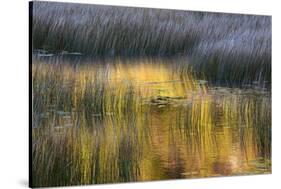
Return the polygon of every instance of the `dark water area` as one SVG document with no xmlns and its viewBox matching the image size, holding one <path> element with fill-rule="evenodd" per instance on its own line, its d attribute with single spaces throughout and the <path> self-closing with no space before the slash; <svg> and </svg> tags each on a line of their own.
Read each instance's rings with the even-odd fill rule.
<svg viewBox="0 0 281 189">
<path fill-rule="evenodd" d="M 214 85 L 205 78 L 197 78 L 197 74 L 181 59 L 166 59 L 157 58 L 135 59 L 93 60 L 81 61 L 49 57 L 42 58 L 34 57 L 32 65 L 33 108 L 32 147 L 32 166 L 34 186 L 50 186 L 124 182 L 207 177 L 271 173 L 271 89 L 255 83 L 245 86 L 235 87 L 226 85 Z"/>
</svg>

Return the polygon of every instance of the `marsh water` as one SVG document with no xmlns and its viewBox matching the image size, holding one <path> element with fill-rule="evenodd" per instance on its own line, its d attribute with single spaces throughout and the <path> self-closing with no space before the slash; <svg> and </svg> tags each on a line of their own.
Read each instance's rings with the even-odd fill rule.
<svg viewBox="0 0 281 189">
<path fill-rule="evenodd" d="M 33 127 L 32 131 L 33 149 L 33 181 L 35 186 L 105 183 L 205 177 L 271 173 L 271 90 L 255 82 L 237 87 L 219 84 L 211 83 L 203 78 L 198 78 L 184 60 L 156 59 L 145 59 L 107 60 L 103 61 L 89 60 L 77 63 L 66 60 L 56 60 L 46 58 L 34 60 L 32 66 L 33 98 Z"/>
</svg>

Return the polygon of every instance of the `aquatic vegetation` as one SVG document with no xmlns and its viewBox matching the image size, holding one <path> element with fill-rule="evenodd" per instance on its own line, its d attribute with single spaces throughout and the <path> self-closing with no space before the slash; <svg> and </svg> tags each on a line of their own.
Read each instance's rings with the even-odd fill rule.
<svg viewBox="0 0 281 189">
<path fill-rule="evenodd" d="M 156 180 L 168 179 L 264 173 L 271 173 L 271 96 L 270 91 L 264 90 L 217 87 L 208 86 L 208 81 L 196 80 L 194 73 L 188 69 L 179 69 L 178 60 L 172 61 L 157 59 L 130 60 L 131 64 L 115 59 L 112 63 L 108 60 L 81 64 L 77 65 L 62 59 L 57 63 L 34 59 L 32 64 L 33 100 L 32 157 L 33 186 L 59 186 L 85 184 Z"/>
<path fill-rule="evenodd" d="M 62 186 L 190 178 L 271 173 L 271 17 L 267 16 L 228 14 L 171 10 L 46 2 L 32 2 L 30 7 L 32 43 L 31 72 L 32 89 L 31 164 L 31 187 Z"/>
</svg>

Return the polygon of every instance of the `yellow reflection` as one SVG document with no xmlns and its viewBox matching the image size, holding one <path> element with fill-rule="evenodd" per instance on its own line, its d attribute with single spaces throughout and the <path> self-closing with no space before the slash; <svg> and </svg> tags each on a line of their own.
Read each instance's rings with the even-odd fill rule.
<svg viewBox="0 0 281 189">
<path fill-rule="evenodd" d="M 157 180 L 161 179 L 184 178 L 263 173 L 269 173 L 271 169 L 271 117 L 270 92 L 260 95 L 258 91 L 242 91 L 236 92 L 232 89 L 223 89 L 229 93 L 209 89 L 206 84 L 202 84 L 189 72 L 182 74 L 177 64 L 150 60 L 134 61 L 129 64 L 120 60 L 104 64 L 103 62 L 83 64 L 76 66 L 69 64 L 47 64 L 43 62 L 37 62 L 33 64 L 32 72 L 33 88 L 33 121 L 34 125 L 32 134 L 33 146 L 33 180 L 35 186 L 83 184 Z"/>
</svg>

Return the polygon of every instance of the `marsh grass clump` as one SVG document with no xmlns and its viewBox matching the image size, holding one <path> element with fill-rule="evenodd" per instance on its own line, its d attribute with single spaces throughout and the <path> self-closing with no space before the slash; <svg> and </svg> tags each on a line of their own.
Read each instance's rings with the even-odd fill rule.
<svg viewBox="0 0 281 189">
<path fill-rule="evenodd" d="M 97 130 L 92 128 L 85 128 L 81 129 L 75 128 L 69 128 L 62 132 L 45 130 L 47 128 L 42 128 L 41 133 L 39 132 L 33 131 L 33 141 L 34 139 L 32 155 L 33 160 L 32 164 L 33 178 L 33 186 L 39 187 L 48 186 L 62 186 L 105 183 L 122 182 L 136 180 L 137 172 L 126 172 L 129 170 L 136 170 L 137 161 L 138 149 L 133 147 L 134 142 L 132 137 L 125 139 L 128 136 L 119 136 L 117 135 L 115 139 L 111 140 L 105 137 L 102 131 L 99 131 L 99 135 L 97 134 Z M 108 127 L 107 132 L 113 133 Z M 121 132 L 125 135 L 126 129 Z M 126 144 L 121 141 L 126 139 Z M 126 156 L 122 153 L 127 153 L 127 156 Z M 115 150 L 119 148 L 121 151 Z M 132 164 L 128 164 L 131 160 Z"/>
<path fill-rule="evenodd" d="M 78 66 L 66 63 L 49 63 L 45 61 L 35 60 L 32 65 L 33 95 L 33 107 L 34 127 L 37 127 L 41 125 L 42 120 L 48 119 L 52 119 L 53 126 L 58 126 L 60 118 L 64 117 L 76 120 L 75 126 L 79 127 L 82 122 L 86 121 L 88 126 L 92 126 L 94 121 L 93 117 L 102 119 L 104 117 L 112 114 L 117 115 L 130 114 L 138 111 L 137 104 L 141 96 L 137 96 L 138 89 L 129 82 L 125 80 L 116 81 L 108 79 L 108 69 L 101 67 L 97 62 L 96 66 L 87 64 Z"/>
<path fill-rule="evenodd" d="M 262 95 L 238 97 L 232 93 L 232 95 L 225 96 L 220 94 L 213 94 L 218 96 L 211 96 L 204 98 L 200 98 L 196 101 L 192 101 L 189 106 L 192 108 L 187 108 L 177 109 L 174 118 L 171 122 L 175 123 L 167 126 L 172 127 L 166 135 L 175 135 L 181 139 L 180 141 L 185 141 L 184 145 L 186 152 L 180 153 L 197 154 L 203 159 L 197 160 L 204 164 L 207 162 L 213 161 L 212 158 L 221 158 L 234 154 L 239 154 L 239 166 L 231 161 L 225 162 L 220 165 L 213 164 L 213 165 L 225 167 L 222 169 L 215 169 L 211 167 L 204 173 L 206 176 L 212 174 L 227 175 L 236 174 L 240 172 L 241 167 L 247 167 L 254 172 L 253 167 L 258 166 L 265 170 L 271 171 L 271 147 L 270 149 L 271 141 L 270 135 L 271 131 L 271 109 L 267 107 L 271 101 L 269 96 L 264 97 Z M 199 171 L 188 163 L 185 169 L 191 172 Z M 256 156 L 260 157 L 259 161 L 253 164 L 253 160 Z M 232 140 L 236 141 L 234 147 Z M 237 136 L 232 136 L 233 131 Z M 214 154 L 211 158 L 208 154 Z"/>
<path fill-rule="evenodd" d="M 32 23 L 32 45 L 34 51 L 38 50 L 55 54 L 62 54 L 81 53 L 87 56 L 104 57 L 140 57 L 155 56 L 166 57 L 187 56 L 189 64 L 202 76 L 214 83 L 236 85 L 247 85 L 253 82 L 269 86 L 271 81 L 271 17 L 267 16 L 212 13 L 206 12 L 196 12 L 176 10 L 163 10 L 143 8 L 121 7 L 94 5 L 72 4 L 48 2 L 33 2 Z"/>
<path fill-rule="evenodd" d="M 205 48 L 201 45 L 208 46 L 209 51 L 223 44 L 226 49 L 234 43 L 243 43 L 248 50 L 254 49 L 257 53 L 256 45 L 261 46 L 267 45 L 269 39 L 271 39 L 271 21 L 270 17 L 264 16 L 225 14 L 183 11 L 179 10 L 163 10 L 143 8 L 124 7 L 120 7 L 96 5 L 71 4 L 47 2 L 34 2 L 33 21 L 33 49 L 45 49 L 53 51 L 62 51 L 79 52 L 98 55 L 159 55 L 163 56 L 168 55 L 174 55 L 184 53 L 190 53 L 196 48 Z M 269 48 L 266 52 L 270 52 Z"/>
<path fill-rule="evenodd" d="M 62 125 L 60 127 L 52 125 L 52 121 L 44 126 L 40 125 L 32 129 L 32 163 L 33 181 L 32 185 L 37 187 L 52 186 L 62 186 L 90 184 L 109 183 L 136 181 L 140 171 L 138 165 L 142 155 L 142 146 L 146 140 L 142 136 L 148 131 L 141 126 L 148 124 L 141 119 L 141 112 L 137 117 L 136 112 L 122 112 L 123 115 L 116 114 L 113 116 L 104 116 L 104 118 L 93 116 L 90 118 L 85 115 L 77 113 L 73 117 L 79 117 L 79 128 L 74 124 L 70 126 Z M 84 114 L 88 114 L 86 111 Z M 74 122 L 77 120 L 71 120 Z"/>
<path fill-rule="evenodd" d="M 72 61 L 59 57 L 45 59 L 34 57 L 32 64 L 32 99 L 33 107 L 32 117 L 32 178 L 34 187 L 59 186 L 157 180 L 176 178 L 185 178 L 244 174 L 267 173 L 271 171 L 271 94 L 269 90 L 262 90 L 238 88 L 215 87 L 203 78 L 198 79 L 194 67 L 186 63 L 186 58 L 168 59 L 151 58 L 143 59 L 93 59 L 77 61 Z"/>
<path fill-rule="evenodd" d="M 184 17 L 187 15 L 181 15 L 174 12 L 176 11 L 146 9 L 138 8 L 131 8 L 121 7 L 117 8 L 108 6 L 95 6 L 72 4 L 41 2 L 34 2 L 33 23 L 33 48 L 38 50 L 42 48 L 51 51 L 61 51 L 80 52 L 88 54 L 101 55 L 155 55 L 157 54 L 166 55 L 178 53 L 185 51 L 193 46 L 197 38 L 197 33 L 190 27 L 183 25 L 184 21 L 189 21 Z M 189 14 L 192 18 L 197 20 L 198 15 Z"/>
</svg>

